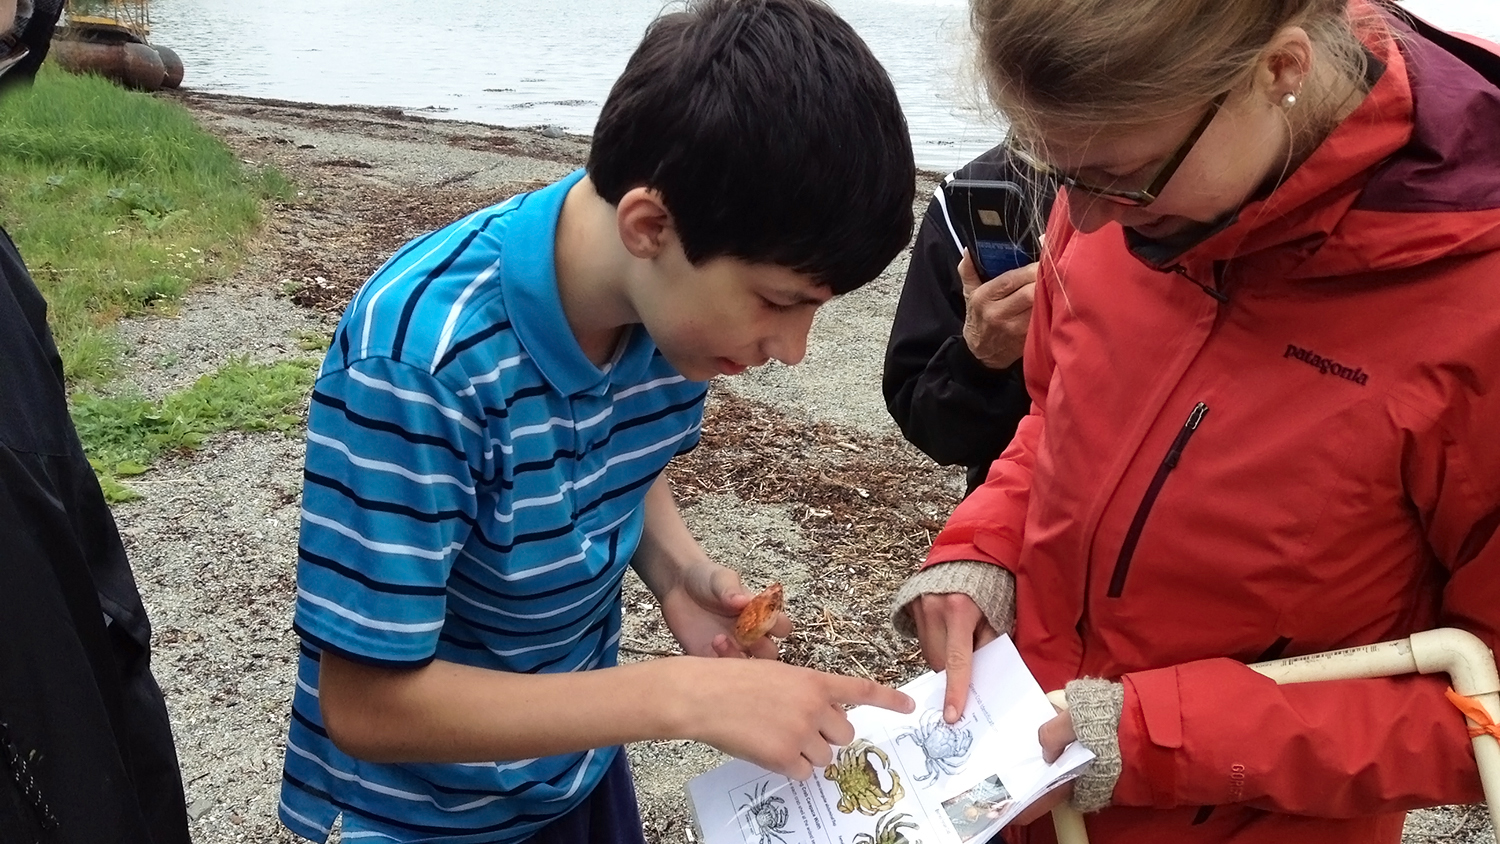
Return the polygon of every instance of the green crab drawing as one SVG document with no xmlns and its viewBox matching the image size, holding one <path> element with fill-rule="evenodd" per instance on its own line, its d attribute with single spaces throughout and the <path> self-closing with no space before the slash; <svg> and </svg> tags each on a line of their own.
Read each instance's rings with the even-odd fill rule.
<svg viewBox="0 0 1500 844">
<path fill-rule="evenodd" d="M 887 754 L 874 744 L 864 739 L 857 739 L 839 750 L 832 763 L 824 769 L 824 778 L 836 784 L 841 795 L 836 808 L 845 815 L 855 812 L 871 816 L 894 807 L 904 794 L 899 775 L 892 769 Z M 887 775 L 890 783 L 889 787 L 881 787 L 881 770 Z M 878 768 L 872 760 L 879 760 Z"/>
<path fill-rule="evenodd" d="M 874 834 L 861 833 L 854 836 L 851 844 L 921 844 L 907 836 L 905 830 L 913 830 L 917 828 L 916 824 L 911 822 L 910 814 L 891 812 L 878 819 Z"/>
</svg>

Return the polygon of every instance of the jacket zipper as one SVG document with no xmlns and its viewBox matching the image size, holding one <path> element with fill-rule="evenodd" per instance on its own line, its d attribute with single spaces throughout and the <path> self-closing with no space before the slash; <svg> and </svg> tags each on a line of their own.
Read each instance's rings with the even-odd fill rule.
<svg viewBox="0 0 1500 844">
<path fill-rule="evenodd" d="M 42 829 L 50 831 L 58 827 L 59 821 L 44 800 L 26 758 L 22 754 L 11 738 L 9 724 L 0 719 L 0 764 L 7 768 L 21 797 L 28 803 Z"/>
<path fill-rule="evenodd" d="M 1146 521 L 1157 498 L 1169 474 L 1177 465 L 1188 441 L 1197 429 L 1209 409 L 1205 403 L 1199 401 L 1192 410 L 1186 422 L 1175 438 L 1165 457 L 1158 468 L 1130 525 L 1126 535 L 1109 584 L 1107 596 L 1116 599 L 1121 595 L 1133 556 Z"/>
<path fill-rule="evenodd" d="M 1174 264 L 1166 269 L 1166 272 L 1176 273 L 1197 287 L 1203 292 L 1221 304 L 1226 304 L 1230 301 L 1229 296 L 1217 287 L 1205 284 L 1192 277 L 1188 272 L 1185 267 L 1180 264 Z M 1223 264 L 1216 264 L 1215 268 L 1216 284 L 1222 282 Z"/>
</svg>

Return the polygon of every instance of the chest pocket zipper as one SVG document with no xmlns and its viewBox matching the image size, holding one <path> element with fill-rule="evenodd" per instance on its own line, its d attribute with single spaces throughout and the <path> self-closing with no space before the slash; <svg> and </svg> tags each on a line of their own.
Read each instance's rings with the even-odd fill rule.
<svg viewBox="0 0 1500 844">
<path fill-rule="evenodd" d="M 1108 587 L 1107 597 L 1116 598 L 1121 596 L 1136 547 L 1152 508 L 1168 476 L 1177 465 L 1187 443 L 1197 429 L 1210 408 L 1204 403 L 1199 401 L 1194 407 L 1184 425 L 1177 435 L 1154 476 L 1136 512 L 1127 532 Z"/>
<path fill-rule="evenodd" d="M 60 823 L 43 799 L 26 757 L 22 756 L 20 751 L 11 738 L 9 725 L 0 719 L 0 767 L 8 768 L 18 793 L 32 809 L 42 830 L 49 831 L 57 828 Z"/>
</svg>

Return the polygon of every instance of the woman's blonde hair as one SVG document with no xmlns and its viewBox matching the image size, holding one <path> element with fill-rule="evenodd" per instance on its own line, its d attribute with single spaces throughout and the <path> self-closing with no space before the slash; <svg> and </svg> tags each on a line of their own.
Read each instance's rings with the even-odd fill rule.
<svg viewBox="0 0 1500 844">
<path fill-rule="evenodd" d="M 1284 26 L 1299 26 L 1307 32 L 1331 81 L 1364 82 L 1368 58 L 1360 37 L 1371 31 L 1385 33 L 1379 14 L 1368 8 L 1358 15 L 1351 11 L 1350 0 L 971 0 L 972 23 L 979 47 L 979 67 L 991 101 L 1011 123 L 1020 140 L 1034 142 L 1054 132 L 1089 135 L 1107 129 L 1136 128 L 1199 110 L 1220 94 L 1247 85 L 1265 49 Z M 1311 89 L 1299 98 L 1297 134 L 1325 134 L 1340 103 Z"/>
</svg>

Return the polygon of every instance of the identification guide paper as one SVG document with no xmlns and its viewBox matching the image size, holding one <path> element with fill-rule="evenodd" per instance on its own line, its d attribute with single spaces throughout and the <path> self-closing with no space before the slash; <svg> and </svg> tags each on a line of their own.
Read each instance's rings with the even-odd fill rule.
<svg viewBox="0 0 1500 844">
<path fill-rule="evenodd" d="M 1056 713 L 1006 635 L 976 651 L 966 711 L 959 722 L 949 726 L 942 717 L 945 673 L 926 673 L 900 688 L 916 701 L 915 713 L 905 715 L 866 705 L 848 711 L 857 739 L 835 751 L 833 762 L 805 781 L 793 780 L 735 759 L 688 781 L 688 799 L 701 839 L 709 844 L 951 844 L 975 840 L 982 843 L 1049 790 L 1076 777 L 1094 755 L 1075 741 L 1051 766 L 1044 762 L 1036 732 Z"/>
</svg>

